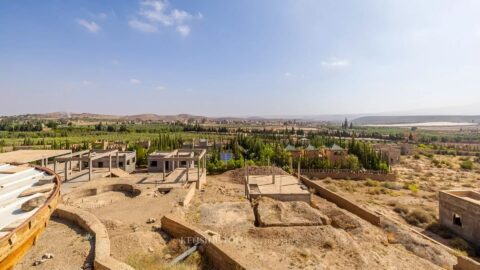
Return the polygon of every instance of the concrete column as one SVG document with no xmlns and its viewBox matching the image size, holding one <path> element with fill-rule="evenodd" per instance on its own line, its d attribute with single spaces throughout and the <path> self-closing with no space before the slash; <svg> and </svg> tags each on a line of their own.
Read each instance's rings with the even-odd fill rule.
<svg viewBox="0 0 480 270">
<path fill-rule="evenodd" d="M 200 180 L 200 170 L 201 164 L 200 159 L 196 162 L 198 162 L 197 167 L 197 172 L 198 178 L 197 179 L 199 183 Z"/>
<path fill-rule="evenodd" d="M 301 168 L 300 161 L 298 161 L 298 180 L 300 183 L 301 179 L 300 174 Z"/>
<path fill-rule="evenodd" d="M 110 153 L 109 158 L 109 171 L 111 174 L 112 168 L 112 157 Z M 111 178 L 111 175 L 110 176 Z"/>
<path fill-rule="evenodd" d="M 66 182 L 68 179 L 68 166 L 67 168 L 68 164 L 67 165 L 68 161 L 65 161 L 64 164 L 64 181 Z"/>
<path fill-rule="evenodd" d="M 167 161 L 163 160 L 163 179 L 165 182 L 165 174 L 166 166 L 166 162 Z"/>
<path fill-rule="evenodd" d="M 93 163 L 92 165 L 92 160 L 93 159 L 89 158 L 89 181 L 91 181 L 92 177 L 92 173 L 93 171 L 92 167 Z"/>
</svg>

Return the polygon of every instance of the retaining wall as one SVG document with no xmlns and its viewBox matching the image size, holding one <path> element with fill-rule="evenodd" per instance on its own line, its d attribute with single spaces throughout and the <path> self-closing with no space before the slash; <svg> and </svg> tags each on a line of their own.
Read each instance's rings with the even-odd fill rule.
<svg viewBox="0 0 480 270">
<path fill-rule="evenodd" d="M 205 251 L 208 262 L 217 269 L 224 270 L 235 270 L 254 269 L 258 269 L 258 267 L 241 263 L 239 258 L 235 253 L 228 251 L 228 249 L 220 244 L 209 240 L 209 237 L 201 230 L 193 226 L 186 223 L 186 222 L 171 216 L 164 216 L 161 221 L 162 225 L 162 229 L 175 238 L 195 238 L 202 243 L 204 243 Z"/>
<path fill-rule="evenodd" d="M 462 256 L 457 256 L 457 265 L 456 265 L 452 268 L 455 270 L 479 270 L 480 268 L 480 263 L 473 260 L 469 258 Z"/>
<path fill-rule="evenodd" d="M 321 197 L 335 204 L 339 207 L 344 209 L 350 212 L 371 223 L 376 226 L 379 226 L 381 222 L 381 217 L 378 215 L 368 210 L 345 198 L 336 193 L 329 190 L 312 181 L 305 176 L 301 176 L 301 181 L 308 187 L 314 189 L 317 194 Z"/>
<path fill-rule="evenodd" d="M 94 257 L 94 268 L 102 270 L 134 270 L 133 268 L 126 264 L 115 259 L 110 256 L 110 243 L 108 233 L 105 227 L 96 216 L 88 212 L 72 207 L 66 205 L 60 204 L 55 211 L 53 215 L 62 219 L 68 220 L 75 223 L 82 228 L 95 236 Z"/>
<path fill-rule="evenodd" d="M 387 173 L 371 171 L 365 171 L 367 172 L 362 171 L 342 170 L 327 170 L 309 169 L 301 170 L 301 174 L 307 175 L 308 177 L 313 178 L 323 179 L 329 177 L 333 179 L 344 179 L 359 180 L 363 180 L 370 179 L 378 181 L 396 181 L 396 175 L 392 173 Z"/>
</svg>

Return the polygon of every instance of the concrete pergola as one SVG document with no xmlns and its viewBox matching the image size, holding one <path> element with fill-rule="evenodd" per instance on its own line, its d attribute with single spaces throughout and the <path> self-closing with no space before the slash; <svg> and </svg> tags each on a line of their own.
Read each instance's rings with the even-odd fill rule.
<svg viewBox="0 0 480 270">
<path fill-rule="evenodd" d="M 66 156 L 55 158 L 54 163 L 54 170 L 56 173 L 57 162 L 64 162 L 64 181 L 68 181 L 68 176 L 72 171 L 72 161 L 77 161 L 79 164 L 79 170 L 82 171 L 83 162 L 88 162 L 88 166 L 89 170 L 88 174 L 89 176 L 89 181 L 92 179 L 93 167 L 92 161 L 105 157 L 109 156 L 109 172 L 113 171 L 112 170 L 112 156 L 116 154 L 116 168 L 119 168 L 119 150 L 113 150 L 106 152 L 102 153 L 98 153 L 87 150 L 76 152 Z"/>
<path fill-rule="evenodd" d="M 48 159 L 55 158 L 61 156 L 65 156 L 73 152 L 70 150 L 18 150 L 14 151 L 5 153 L 0 153 L 0 163 L 8 163 L 21 164 L 32 163 L 40 161 L 40 166 L 44 167 L 48 165 Z"/>
</svg>

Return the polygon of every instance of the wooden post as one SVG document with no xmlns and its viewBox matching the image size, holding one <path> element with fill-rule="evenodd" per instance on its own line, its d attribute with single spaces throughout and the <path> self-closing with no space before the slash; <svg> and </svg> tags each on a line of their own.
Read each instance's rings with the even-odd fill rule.
<svg viewBox="0 0 480 270">
<path fill-rule="evenodd" d="M 116 166 L 118 170 L 119 167 L 119 152 L 117 152 L 116 155 Z"/>
<path fill-rule="evenodd" d="M 58 172 L 56 170 L 57 165 L 57 161 L 55 159 L 54 161 L 54 173 Z"/>
</svg>

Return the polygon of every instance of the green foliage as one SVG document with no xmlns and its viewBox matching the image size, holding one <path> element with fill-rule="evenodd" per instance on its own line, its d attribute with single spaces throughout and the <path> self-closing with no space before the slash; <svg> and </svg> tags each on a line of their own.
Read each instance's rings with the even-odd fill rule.
<svg viewBox="0 0 480 270">
<path fill-rule="evenodd" d="M 473 162 L 469 159 L 462 161 L 460 165 L 461 168 L 465 170 L 472 170 L 473 168 Z"/>
<path fill-rule="evenodd" d="M 407 189 L 415 193 L 418 193 L 419 189 L 419 188 L 418 184 L 414 183 L 410 184 L 408 184 L 407 187 Z"/>
</svg>

